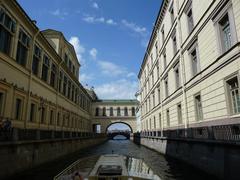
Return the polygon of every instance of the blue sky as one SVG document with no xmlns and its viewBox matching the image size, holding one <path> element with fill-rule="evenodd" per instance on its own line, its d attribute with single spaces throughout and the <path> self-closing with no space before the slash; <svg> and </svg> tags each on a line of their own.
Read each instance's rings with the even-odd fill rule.
<svg viewBox="0 0 240 180">
<path fill-rule="evenodd" d="M 137 76 L 153 26 L 161 4 L 162 0 L 43 0 L 39 1 L 33 0 L 17 0 L 31 18 L 37 21 L 37 26 L 42 30 L 49 28 L 55 29 L 63 32 L 65 36 L 74 46 L 80 62 L 82 66 L 80 70 L 80 82 L 85 86 L 87 83 L 89 87 L 93 86 L 99 98 L 110 99 L 122 99 L 133 98 L 138 88 Z"/>
</svg>

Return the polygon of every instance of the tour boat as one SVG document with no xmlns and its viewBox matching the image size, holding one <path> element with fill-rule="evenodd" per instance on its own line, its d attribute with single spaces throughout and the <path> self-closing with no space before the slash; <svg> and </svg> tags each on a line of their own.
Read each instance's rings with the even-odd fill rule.
<svg viewBox="0 0 240 180">
<path fill-rule="evenodd" d="M 81 165 L 88 162 L 92 160 L 94 162 L 95 157 L 90 159 L 88 158 L 82 159 L 77 161 L 61 172 L 61 173 L 54 177 L 54 180 L 91 180 L 147 180 L 160 180 L 159 176 L 153 173 L 152 169 L 146 165 L 146 164 L 143 160 L 124 156 L 116 154 L 108 154 L 99 156 L 95 162 L 96 162 L 93 167 L 88 171 L 81 169 Z"/>
</svg>

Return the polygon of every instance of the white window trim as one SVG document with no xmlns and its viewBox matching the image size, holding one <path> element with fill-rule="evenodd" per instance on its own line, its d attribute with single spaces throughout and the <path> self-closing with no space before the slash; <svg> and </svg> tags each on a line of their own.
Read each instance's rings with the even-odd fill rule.
<svg viewBox="0 0 240 180">
<path fill-rule="evenodd" d="M 191 46 L 188 50 L 188 54 L 190 62 L 191 68 L 191 77 L 194 77 L 196 74 L 194 74 L 192 66 L 192 57 L 191 53 L 195 50 L 196 50 L 197 62 L 197 75 L 201 70 L 200 65 L 200 54 L 199 52 L 197 40 L 191 45 Z"/>
<path fill-rule="evenodd" d="M 237 79 L 240 86 L 240 77 L 239 72 L 235 72 L 231 74 L 225 78 L 224 79 L 225 96 L 226 97 L 227 111 L 229 115 L 234 116 L 239 116 L 240 114 L 235 114 L 233 113 L 233 109 L 232 105 L 231 100 L 229 89 L 229 86 L 227 82 L 228 81 L 233 78 L 236 77 L 237 77 Z"/>
<path fill-rule="evenodd" d="M 233 10 L 231 2 L 229 1 L 224 7 L 219 11 L 218 9 L 217 13 L 218 13 L 212 20 L 214 24 L 215 28 L 215 30 L 217 37 L 218 51 L 220 55 L 226 52 L 223 47 L 223 44 L 221 35 L 220 31 L 219 22 L 227 13 L 228 15 L 230 26 L 231 36 L 232 46 L 238 41 L 237 36 L 236 28 L 234 18 Z"/>
</svg>

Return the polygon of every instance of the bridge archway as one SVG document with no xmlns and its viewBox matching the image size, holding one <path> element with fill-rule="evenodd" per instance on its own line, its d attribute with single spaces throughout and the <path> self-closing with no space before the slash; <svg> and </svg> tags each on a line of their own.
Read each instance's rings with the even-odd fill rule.
<svg viewBox="0 0 240 180">
<path fill-rule="evenodd" d="M 123 124 L 127 126 L 130 130 L 131 133 L 133 133 L 133 127 L 132 129 L 131 125 L 127 124 L 129 123 L 123 122 L 119 121 L 121 122 L 115 122 L 111 123 L 106 127 L 105 132 L 106 133 L 107 133 L 110 126 L 118 124 Z"/>
</svg>

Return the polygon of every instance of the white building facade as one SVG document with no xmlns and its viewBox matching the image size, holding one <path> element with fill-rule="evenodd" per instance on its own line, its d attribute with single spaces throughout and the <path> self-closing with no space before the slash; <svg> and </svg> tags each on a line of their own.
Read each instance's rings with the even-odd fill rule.
<svg viewBox="0 0 240 180">
<path fill-rule="evenodd" d="M 238 124 L 240 119 L 240 97 L 239 93 L 240 69 L 240 0 L 164 0 L 155 24 L 141 67 L 139 74 L 140 89 L 141 131 L 149 131 L 156 130 L 161 131 L 215 125 Z"/>
</svg>

